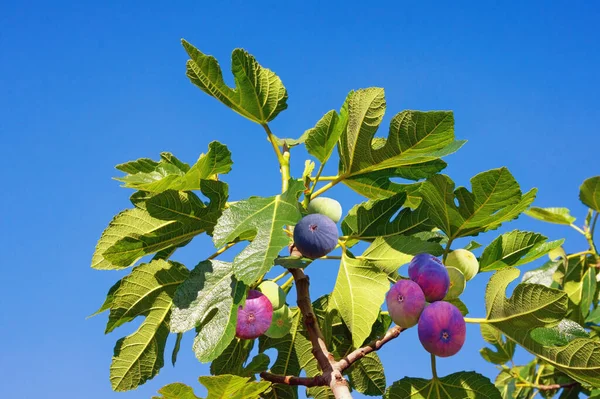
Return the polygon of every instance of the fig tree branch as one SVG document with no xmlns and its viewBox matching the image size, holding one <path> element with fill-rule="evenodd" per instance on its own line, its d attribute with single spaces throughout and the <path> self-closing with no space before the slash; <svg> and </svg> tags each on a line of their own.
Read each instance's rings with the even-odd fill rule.
<svg viewBox="0 0 600 399">
<path fill-rule="evenodd" d="M 323 386 L 329 386 L 328 381 L 321 375 L 314 377 L 304 377 L 288 376 L 278 375 L 266 372 L 261 372 L 260 375 L 264 380 L 276 383 L 294 386 L 304 386 L 308 387 Z"/>
<path fill-rule="evenodd" d="M 337 363 L 337 368 L 343 371 L 349 367 L 355 362 L 361 359 L 370 353 L 378 350 L 384 345 L 390 341 L 398 337 L 404 329 L 400 326 L 396 326 L 389 329 L 382 338 L 375 340 L 363 347 L 357 349 L 350 353 L 338 362 Z"/>
</svg>

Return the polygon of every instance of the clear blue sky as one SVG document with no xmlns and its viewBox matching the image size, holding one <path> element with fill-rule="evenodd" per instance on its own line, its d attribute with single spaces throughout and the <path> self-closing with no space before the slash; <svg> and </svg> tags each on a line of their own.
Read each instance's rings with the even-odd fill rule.
<svg viewBox="0 0 600 399">
<path fill-rule="evenodd" d="M 110 389 L 108 374 L 114 342 L 137 328 L 135 322 L 104 336 L 105 315 L 84 320 L 102 302 L 105 292 L 123 273 L 91 270 L 90 260 L 97 239 L 113 215 L 128 206 L 129 192 L 112 180 L 115 164 L 141 157 L 155 157 L 167 150 L 192 163 L 214 138 L 226 143 L 233 152 L 234 170 L 227 176 L 232 200 L 279 191 L 278 169 L 262 130 L 193 87 L 184 74 L 186 56 L 178 41 L 183 37 L 218 59 L 228 75 L 231 50 L 242 46 L 281 77 L 289 92 L 289 107 L 272 125 L 278 136 L 298 136 L 330 109 L 339 107 L 349 90 L 371 86 L 385 86 L 389 108 L 383 126 L 402 109 L 454 109 L 457 138 L 470 141 L 457 153 L 447 158 L 448 172 L 460 185 L 480 171 L 507 165 L 524 188 L 539 187 L 537 206 L 567 206 L 582 222 L 584 211 L 577 198 L 579 185 L 587 177 L 600 173 L 597 151 L 600 119 L 598 31 L 600 8 L 596 2 L 538 1 L 504 3 L 483 1 L 473 2 L 210 2 L 39 2 L 22 0 L 0 4 L 0 120 L 4 165 L 1 225 L 2 285 L 0 325 L 2 393 L 7 398 L 149 398 L 162 385 L 179 380 L 197 386 L 195 378 L 208 373 L 208 367 L 197 362 L 191 350 L 192 334 L 185 337 L 177 366 L 166 365 L 157 377 L 136 391 L 116 395 Z M 429 360 L 412 330 L 388 346 L 382 354 L 389 384 L 405 375 L 430 377 Z M 466 367 L 494 377 L 496 371 L 481 359 L 477 350 L 483 345 L 476 326 L 469 328 L 466 346 L 456 357 L 439 361 L 439 373 L 448 374 Z M 542 232 L 554 239 L 567 237 L 566 250 L 585 250 L 583 238 L 568 229 L 543 224 L 524 217 L 500 230 L 519 228 Z M 487 275 L 480 275 L 470 283 L 464 298 L 475 317 L 483 315 L 482 297 Z M 213 251 L 210 241 L 201 237 L 175 257 L 190 267 Z M 312 279 L 316 296 L 332 288 L 337 269 L 334 263 L 313 264 L 319 276 Z M 347 209 L 359 197 L 343 186 L 332 191 Z M 306 153 L 294 151 L 293 173 L 299 176 Z M 494 233 L 482 236 L 480 242 L 489 242 Z"/>
</svg>

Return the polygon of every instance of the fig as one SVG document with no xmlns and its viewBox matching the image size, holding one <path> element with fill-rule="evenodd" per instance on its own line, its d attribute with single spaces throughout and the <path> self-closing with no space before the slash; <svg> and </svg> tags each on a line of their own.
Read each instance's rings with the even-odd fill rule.
<svg viewBox="0 0 600 399">
<path fill-rule="evenodd" d="M 440 264 L 441 266 L 442 262 L 438 258 L 430 254 L 426 253 L 421 253 L 414 256 L 409 264 L 408 271 L 409 278 L 414 281 L 419 273 L 420 268 L 424 265 L 432 261 Z"/>
<path fill-rule="evenodd" d="M 475 255 L 471 252 L 467 250 L 463 249 L 457 249 L 449 253 L 445 261 L 445 265 L 454 267 L 460 270 L 464 275 L 467 281 L 471 280 L 479 271 L 479 264 Z"/>
<path fill-rule="evenodd" d="M 310 201 L 307 209 L 310 214 L 320 214 L 324 215 L 328 217 L 336 224 L 341 218 L 342 214 L 342 208 L 339 202 L 331 198 L 323 197 L 319 197 Z"/>
<path fill-rule="evenodd" d="M 386 302 L 390 317 L 396 325 L 406 328 L 416 325 L 425 306 L 425 297 L 419 285 L 412 281 L 408 280 L 398 280 L 388 292 L 386 296 Z"/>
<path fill-rule="evenodd" d="M 440 357 L 447 357 L 456 354 L 462 347 L 465 341 L 466 335 L 466 324 L 460 310 L 455 306 L 447 302 L 440 301 L 428 305 L 423 311 L 418 322 L 418 334 L 420 342 L 428 352 Z"/>
<path fill-rule="evenodd" d="M 447 294 L 450 282 L 448 271 L 438 259 L 431 256 L 430 258 L 422 257 L 418 259 L 413 265 L 412 261 L 409 270 L 409 275 L 413 281 L 419 285 L 423 292 L 428 303 L 442 300 Z"/>
<path fill-rule="evenodd" d="M 338 240 L 338 232 L 336 224 L 329 217 L 319 214 L 309 214 L 301 219 L 296 225 L 294 229 L 294 244 L 296 248 L 303 256 L 311 259 L 315 259 L 323 256 L 330 252 L 336 247 Z"/>
<path fill-rule="evenodd" d="M 255 290 L 249 290 L 244 306 L 238 308 L 236 328 L 236 336 L 243 339 L 253 339 L 258 337 L 266 332 L 271 324 L 273 313 L 272 305 L 268 298 L 260 292 Z"/>
<path fill-rule="evenodd" d="M 454 299 L 459 297 L 465 289 L 466 285 L 466 281 L 465 277 L 462 272 L 458 269 L 450 266 L 446 268 L 448 272 L 450 280 L 450 284 L 446 295 L 444 299 Z"/>
<path fill-rule="evenodd" d="M 274 311 L 272 321 L 270 326 L 265 333 L 266 336 L 273 338 L 280 338 L 288 334 L 291 329 L 292 324 L 291 311 L 287 305 L 283 305 L 282 307 Z"/>
<path fill-rule="evenodd" d="M 261 282 L 256 289 L 266 296 L 270 301 L 274 310 L 280 309 L 285 304 L 286 300 L 286 294 L 276 282 L 268 280 L 264 280 L 266 281 Z"/>
</svg>

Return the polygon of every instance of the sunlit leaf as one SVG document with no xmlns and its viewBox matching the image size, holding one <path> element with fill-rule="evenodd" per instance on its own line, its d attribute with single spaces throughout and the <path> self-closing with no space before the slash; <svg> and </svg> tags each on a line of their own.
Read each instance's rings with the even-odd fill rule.
<svg viewBox="0 0 600 399">
<path fill-rule="evenodd" d="M 387 389 L 383 397 L 385 399 L 404 399 L 408 398 L 421 399 L 500 399 L 501 397 L 499 392 L 489 379 L 475 372 L 463 372 L 455 373 L 438 379 L 426 380 L 428 379 L 406 377 L 396 382 Z"/>
<path fill-rule="evenodd" d="M 570 215 L 570 212 L 568 208 L 546 208 L 532 207 L 527 210 L 524 213 L 529 216 L 546 222 L 552 223 L 569 225 L 574 222 L 576 218 Z"/>
<path fill-rule="evenodd" d="M 596 176 L 585 180 L 580 188 L 579 198 L 585 205 L 593 209 L 597 212 L 600 212 L 600 176 Z"/>
</svg>

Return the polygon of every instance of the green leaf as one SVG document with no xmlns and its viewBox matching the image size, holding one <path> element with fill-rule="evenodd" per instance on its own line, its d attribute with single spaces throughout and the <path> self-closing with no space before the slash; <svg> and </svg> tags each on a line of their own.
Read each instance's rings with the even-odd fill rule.
<svg viewBox="0 0 600 399">
<path fill-rule="evenodd" d="M 301 217 L 297 202 L 297 192 L 302 190 L 303 184 L 297 181 L 291 181 L 290 188 L 285 194 L 265 198 L 254 197 L 231 204 L 229 208 L 224 211 L 215 228 L 213 239 L 215 246 L 220 247 L 241 237 L 249 232 L 256 232 L 255 236 L 252 242 L 236 256 L 233 262 L 234 273 L 237 278 L 247 284 L 251 284 L 261 276 L 269 271 L 280 251 L 288 246 L 290 240 L 282 228 L 287 225 L 295 225 Z"/>
<path fill-rule="evenodd" d="M 200 183 L 202 192 L 211 200 L 207 206 L 194 194 L 190 192 L 167 191 L 150 197 L 148 200 L 137 203 L 138 207 L 121 212 L 112 220 L 98 242 L 92 260 L 92 268 L 105 270 L 120 269 L 131 266 L 144 256 L 150 254 L 181 245 L 199 234 L 212 231 L 228 198 L 227 185 L 223 182 L 204 180 Z"/>
<path fill-rule="evenodd" d="M 365 240 L 373 240 L 379 237 L 393 236 L 402 234 L 406 235 L 431 229 L 427 213 L 420 207 L 414 211 L 408 208 L 401 209 L 405 204 L 407 197 L 406 193 L 400 193 L 388 198 L 379 200 L 372 200 L 357 205 L 350 210 L 342 222 L 342 230 L 344 234 L 353 238 Z"/>
<path fill-rule="evenodd" d="M 533 261 L 545 255 L 554 249 L 561 246 L 565 239 L 547 242 L 547 237 L 537 233 L 516 230 L 500 235 L 485 248 L 479 261 L 480 265 L 480 272 L 496 270 L 502 269 L 508 267 L 516 267 Z"/>
<path fill-rule="evenodd" d="M 532 207 L 527 210 L 524 213 L 529 216 L 536 219 L 551 223 L 569 225 L 573 223 L 576 219 L 575 217 L 571 216 L 568 208 L 546 208 Z"/>
<path fill-rule="evenodd" d="M 494 346 L 495 351 L 489 348 L 484 348 L 480 350 L 480 353 L 485 360 L 492 363 L 500 365 L 506 363 L 512 359 L 515 351 L 515 345 L 513 341 L 503 339 L 502 335 L 498 330 L 491 326 L 486 324 L 481 324 L 480 327 L 482 336 L 484 340 Z"/>
<path fill-rule="evenodd" d="M 463 371 L 446 376 L 439 379 L 425 380 L 427 379 L 406 377 L 396 382 L 385 391 L 384 399 L 403 399 L 407 398 L 422 399 L 456 399 L 460 398 L 477 399 L 500 399 L 501 397 L 499 392 L 489 379 L 475 372 L 465 372 Z"/>
<path fill-rule="evenodd" d="M 257 354 L 243 370 L 243 376 L 252 376 L 267 370 L 269 365 L 270 361 L 269 357 L 263 353 Z"/>
<path fill-rule="evenodd" d="M 183 333 L 179 333 L 175 336 L 177 336 L 175 345 L 172 352 L 171 361 L 173 366 L 175 366 L 177 359 L 178 354 L 180 349 L 181 341 L 183 337 Z"/>
<path fill-rule="evenodd" d="M 351 387 L 363 394 L 373 396 L 381 396 L 385 393 L 386 387 L 386 381 L 383 366 L 379 358 L 376 353 L 372 352 L 353 364 L 348 371 L 350 383 Z"/>
<path fill-rule="evenodd" d="M 116 168 L 126 173 L 126 176 L 114 179 L 124 183 L 123 187 L 131 188 L 148 192 L 159 193 L 168 190 L 174 190 L 187 191 L 200 189 L 200 182 L 204 179 L 213 180 L 219 174 L 224 174 L 229 172 L 233 163 L 231 159 L 231 154 L 227 147 L 217 141 L 209 143 L 209 151 L 205 154 L 201 154 L 198 160 L 191 168 L 187 165 L 178 160 L 174 163 L 175 157 L 168 153 L 161 153 L 161 159 L 158 163 L 145 158 L 116 166 Z"/>
<path fill-rule="evenodd" d="M 532 339 L 543 346 L 563 346 L 577 338 L 589 338 L 589 334 L 577 323 L 568 319 L 562 319 L 559 324 L 551 328 L 543 327 L 539 327 L 532 330 L 530 334 Z"/>
<path fill-rule="evenodd" d="M 286 138 L 281 138 L 274 136 L 274 141 L 276 145 L 281 147 L 285 144 L 289 148 L 305 143 L 306 140 L 308 136 L 308 131 L 305 131 L 298 139 Z M 268 142 L 268 136 L 266 139 L 267 139 Z"/>
<path fill-rule="evenodd" d="M 172 332 L 182 333 L 199 326 L 198 333 L 194 342 L 194 351 L 198 359 L 202 362 L 212 361 L 227 347 L 235 335 L 235 326 L 238 308 L 245 301 L 246 286 L 234 278 L 231 263 L 214 260 L 207 260 L 198 264 L 191 272 L 189 276 L 178 288 L 173 299 L 173 309 L 171 327 Z"/>
<path fill-rule="evenodd" d="M 358 259 L 351 258 L 344 252 L 341 261 L 337 279 L 331 296 L 330 311 L 334 309 L 338 311 L 351 332 L 354 347 L 360 347 L 370 334 L 373 325 L 377 318 L 386 293 L 390 286 L 386 274 L 374 267 L 363 263 Z"/>
<path fill-rule="evenodd" d="M 582 203 L 600 213 L 600 176 L 596 176 L 585 180 L 580 188 L 580 192 L 579 197 Z"/>
<path fill-rule="evenodd" d="M 466 305 L 458 298 L 455 298 L 446 300 L 445 301 L 450 303 L 457 307 L 460 311 L 463 316 L 463 317 L 467 315 L 469 312 L 469 311 Z"/>
<path fill-rule="evenodd" d="M 553 288 L 553 276 L 556 271 L 562 262 L 563 261 L 548 261 L 538 268 L 529 271 L 523 274 L 522 283 L 538 284 Z"/>
<path fill-rule="evenodd" d="M 600 307 L 595 309 L 591 312 L 590 313 L 586 319 L 586 323 L 599 324 L 600 324 Z"/>
<path fill-rule="evenodd" d="M 287 256 L 283 257 L 279 256 L 279 257 L 275 258 L 274 263 L 275 265 L 279 265 L 285 268 L 304 268 L 314 261 L 309 258 L 291 256 Z"/>
<path fill-rule="evenodd" d="M 179 263 L 161 260 L 156 260 L 136 266 L 130 274 L 122 279 L 121 285 L 116 292 L 111 309 L 107 326 L 107 332 L 141 315 L 145 316 L 145 320 L 133 334 L 119 340 L 116 344 L 110 370 L 110 379 L 113 390 L 118 391 L 124 391 L 134 389 L 155 376 L 164 364 L 164 353 L 165 345 L 169 332 L 169 327 L 172 299 L 177 286 L 185 280 L 189 271 Z"/>
<path fill-rule="evenodd" d="M 425 252 L 437 256 L 442 255 L 443 249 L 438 243 L 426 241 L 413 236 L 393 236 L 389 237 L 377 237 L 359 258 L 364 261 L 384 271 L 389 274 L 397 271 L 399 267 L 410 262 L 414 255 Z"/>
<path fill-rule="evenodd" d="M 420 191 L 432 222 L 452 239 L 459 237 L 477 235 L 482 232 L 496 229 L 503 223 L 514 219 L 529 206 L 535 197 L 536 190 L 534 189 L 523 195 L 517 182 L 507 169 L 503 167 L 478 174 L 471 179 L 472 193 L 462 186 L 455 190 L 455 183 L 446 175 L 436 175 L 422 183 Z M 456 199 L 460 205 L 454 204 Z"/>
<path fill-rule="evenodd" d="M 501 370 L 496 379 L 494 383 L 496 387 L 500 392 L 502 399 L 512 399 L 514 398 L 513 394 L 516 389 L 515 383 L 515 379 L 508 370 Z"/>
<path fill-rule="evenodd" d="M 581 283 L 582 287 L 581 304 L 580 304 L 582 316 L 585 317 L 590 313 L 590 307 L 593 303 L 596 291 L 596 272 L 594 267 L 590 267 L 585 274 Z"/>
<path fill-rule="evenodd" d="M 302 318 L 299 308 L 290 308 L 292 312 L 292 325 L 290 333 L 280 338 L 271 338 L 264 335 L 259 338 L 259 352 L 262 353 L 268 349 L 273 348 L 277 350 L 277 357 L 274 363 L 270 368 L 270 372 L 281 375 L 299 375 L 301 369 L 299 357 L 303 354 L 298 353 L 298 347 L 306 347 L 306 338 L 302 336 L 299 331 Z M 280 384 L 275 384 L 272 388 L 273 394 L 268 397 L 276 398 L 297 398 L 297 387 Z"/>
<path fill-rule="evenodd" d="M 382 120 L 386 107 L 383 88 L 367 88 L 350 93 L 347 99 L 348 109 L 348 124 L 339 141 L 340 159 L 339 175 L 344 179 L 381 170 L 387 170 L 434 161 L 459 149 L 465 141 L 454 141 L 454 121 L 452 112 L 440 111 L 423 112 L 419 111 L 403 111 L 394 116 L 390 124 L 390 129 L 387 139 L 379 138 L 373 139 L 377 129 Z"/>
<path fill-rule="evenodd" d="M 240 375 L 243 369 L 244 364 L 248 358 L 251 351 L 254 345 L 254 340 L 249 340 L 234 338 L 226 349 L 215 359 L 211 362 L 210 369 L 211 374 L 215 375 L 228 374 Z"/>
<path fill-rule="evenodd" d="M 121 280 L 119 280 L 110 288 L 108 292 L 104 302 L 98 310 L 86 318 L 90 318 L 102 313 L 105 311 L 110 309 L 114 300 L 114 296 L 116 291 L 117 291 L 121 284 Z"/>
<path fill-rule="evenodd" d="M 510 268 L 497 271 L 489 281 L 486 292 L 487 323 L 496 328 L 506 336 L 545 362 L 549 363 L 578 381 L 594 385 L 600 385 L 600 348 L 600 343 L 591 339 L 578 338 L 561 347 L 545 347 L 531 338 L 530 332 L 536 328 L 541 327 L 551 328 L 564 319 L 568 309 L 568 298 L 566 293 L 562 291 L 535 284 L 519 284 L 514 290 L 510 299 L 505 298 L 504 294 L 509 283 L 519 276 L 518 269 Z"/>
<path fill-rule="evenodd" d="M 180 383 L 172 383 L 165 386 L 158 390 L 158 393 L 162 396 L 153 396 L 153 399 L 202 399 L 195 395 L 193 389 L 187 385 Z"/>
<path fill-rule="evenodd" d="M 208 394 L 206 399 L 219 399 L 223 398 L 234 399 L 250 399 L 259 398 L 260 394 L 264 392 L 271 387 L 271 383 L 266 381 L 251 381 L 249 377 L 243 377 L 232 375 L 220 375 L 218 376 L 205 376 L 199 377 L 199 381 L 207 388 Z"/>
<path fill-rule="evenodd" d="M 469 251 L 473 251 L 473 250 L 478 248 L 482 246 L 481 244 L 475 241 L 472 240 L 463 248 Z"/>
<path fill-rule="evenodd" d="M 186 62 L 186 73 L 191 82 L 207 94 L 217 99 L 230 108 L 241 115 L 259 124 L 264 124 L 274 119 L 279 113 L 287 108 L 287 92 L 280 78 L 270 70 L 259 65 L 255 58 L 243 49 L 235 49 L 232 54 L 232 71 L 235 83 L 235 89 L 230 88 L 224 81 L 221 69 L 217 61 L 214 57 L 204 54 L 183 39 L 182 44 L 191 59 Z"/>
<path fill-rule="evenodd" d="M 329 111 L 317 122 L 314 128 L 307 130 L 306 147 L 308 152 L 316 158 L 322 163 L 325 163 L 331 155 L 342 133 L 346 127 L 348 121 L 347 106 L 348 98 L 341 109 L 339 114 L 334 110 Z"/>
</svg>

